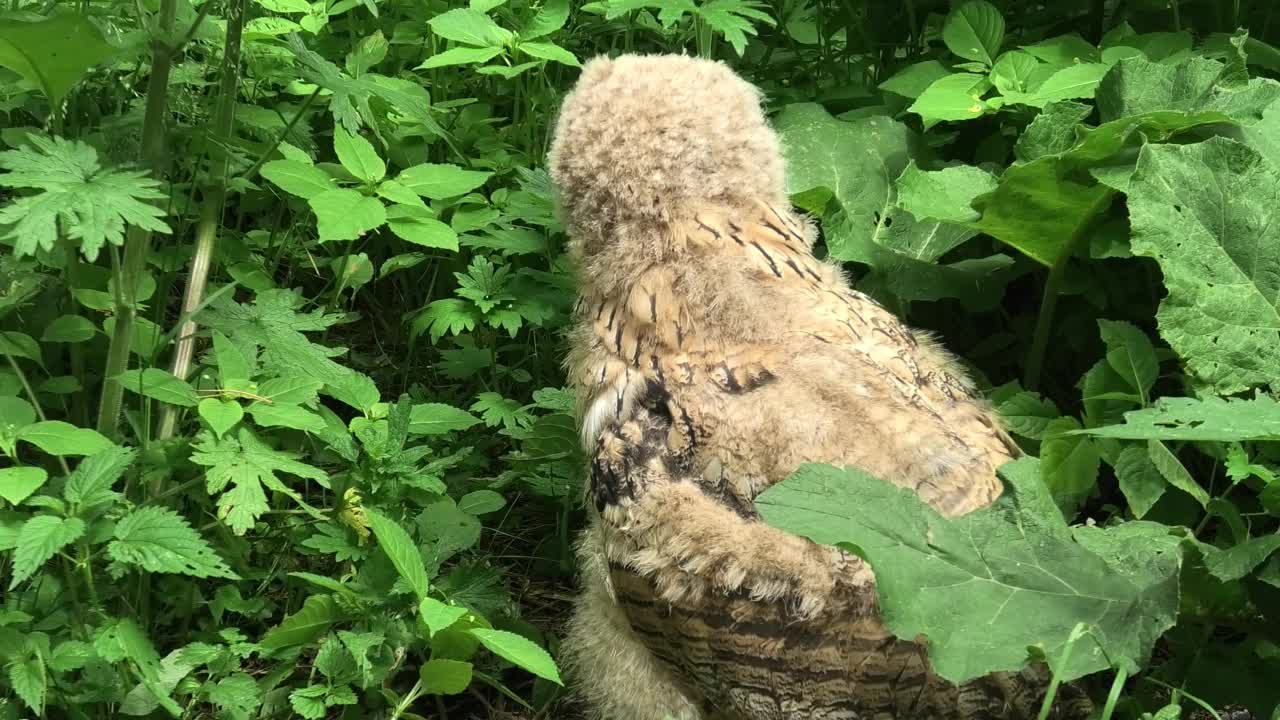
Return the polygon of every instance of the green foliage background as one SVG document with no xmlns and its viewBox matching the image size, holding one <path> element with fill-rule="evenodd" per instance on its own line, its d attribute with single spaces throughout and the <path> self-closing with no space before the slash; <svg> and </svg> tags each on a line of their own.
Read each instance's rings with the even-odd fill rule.
<svg viewBox="0 0 1280 720">
<path fill-rule="evenodd" d="M 995 508 L 952 523 L 856 469 L 809 467 L 760 499 L 768 521 L 863 554 L 878 572 L 889 627 L 904 638 L 927 633 L 937 669 L 955 680 L 1047 658 L 1060 680 L 1098 679 L 1100 716 L 1169 718 L 1244 706 L 1257 718 L 1280 717 L 1280 190 L 1280 9 L 1262 0 L 893 1 L 885 0 L 472 0 L 468 3 L 359 0 L 84 0 L 74 3 L 10 1 L 0 13 L 0 223 L 0 401 L 0 718 L 141 716 L 255 718 L 575 717 L 554 657 L 570 596 L 584 466 L 560 362 L 575 285 L 544 160 L 557 105 L 585 59 L 603 53 L 672 51 L 723 59 L 765 90 L 787 153 L 794 204 L 821 220 L 821 251 L 845 263 L 862 288 L 960 354 L 1030 456 L 1001 470 L 1010 490 Z"/>
</svg>

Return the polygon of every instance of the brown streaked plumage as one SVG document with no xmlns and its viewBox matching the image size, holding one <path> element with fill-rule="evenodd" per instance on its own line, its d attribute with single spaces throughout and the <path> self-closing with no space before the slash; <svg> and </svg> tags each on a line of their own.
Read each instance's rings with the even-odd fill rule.
<svg viewBox="0 0 1280 720">
<path fill-rule="evenodd" d="M 720 64 L 673 55 L 592 60 L 562 110 L 550 160 L 582 280 L 569 372 L 578 391 L 584 445 L 593 457 L 594 518 L 581 543 L 584 590 L 566 641 L 567 658 L 595 716 L 612 720 L 703 720 L 775 720 L 867 718 L 1017 718 L 1031 711 L 1045 683 L 1038 671 L 990 677 L 958 689 L 930 674 L 921 646 L 893 638 L 880 622 L 872 573 L 860 559 L 762 525 L 754 511 L 755 496 L 808 461 L 855 466 L 916 492 L 944 515 L 962 514 L 990 504 L 1002 491 L 994 470 L 1016 451 L 948 353 L 849 286 L 839 268 L 812 255 L 813 229 L 788 207 L 777 141 L 760 110 L 758 91 Z"/>
</svg>

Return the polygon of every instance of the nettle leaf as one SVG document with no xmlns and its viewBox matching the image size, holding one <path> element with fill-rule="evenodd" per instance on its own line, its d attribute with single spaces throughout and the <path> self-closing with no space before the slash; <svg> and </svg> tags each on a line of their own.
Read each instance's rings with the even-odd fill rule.
<svg viewBox="0 0 1280 720">
<path fill-rule="evenodd" d="M 334 148 L 341 164 L 356 177 L 368 183 L 377 183 L 386 175 L 386 165 L 371 143 L 361 135 L 349 133 L 340 126 L 334 128 Z"/>
<path fill-rule="evenodd" d="M 317 227 L 320 241 L 355 240 L 384 224 L 386 220 L 386 213 L 383 205 L 378 199 L 364 195 L 356 190 L 344 188 L 329 190 L 308 198 L 308 203 L 317 217 Z"/>
<path fill-rule="evenodd" d="M 0 226 L 11 225 L 5 239 L 12 239 L 15 254 L 19 257 L 35 254 L 37 250 L 52 251 L 57 241 L 59 221 L 69 239 L 79 241 L 81 253 L 90 261 L 94 261 L 104 244 L 123 245 L 125 227 L 134 226 L 151 232 L 170 233 L 170 228 L 163 220 L 165 212 L 150 202 L 168 197 L 160 189 L 160 183 L 140 171 L 129 171 L 102 167 L 95 148 L 82 142 L 28 135 L 26 139 L 32 145 L 0 153 L 0 168 L 9 171 L 0 176 L 0 187 L 37 189 L 40 193 L 18 197 L 0 209 Z"/>
<path fill-rule="evenodd" d="M 258 644 L 265 652 L 272 652 L 313 642 L 328 632 L 333 625 L 348 620 L 349 616 L 330 595 L 313 595 L 306 598 L 301 609 L 289 616 L 277 626 L 266 633 Z"/>
<path fill-rule="evenodd" d="M 150 572 L 161 573 L 176 573 L 200 578 L 215 577 L 238 579 L 222 559 L 182 516 L 167 508 L 147 506 L 133 511 L 118 522 L 115 529 L 115 539 L 108 546 L 107 550 L 111 557 L 119 562 L 136 565 Z"/>
<path fill-rule="evenodd" d="M 63 493 L 65 499 L 73 508 L 82 509 L 114 501 L 120 496 L 112 489 L 138 456 L 138 450 L 114 445 L 86 457 L 68 477 Z"/>
<path fill-rule="evenodd" d="M 468 8 L 456 8 L 436 16 L 427 21 L 433 32 L 440 37 L 469 45 L 485 47 L 494 46 L 502 46 L 512 41 L 514 34 L 498 25 L 493 19 L 481 12 Z"/>
<path fill-rule="evenodd" d="M 885 622 L 894 635 L 907 641 L 926 636 L 932 668 L 951 682 L 961 682 L 996 671 L 1015 671 L 1025 664 L 1028 647 L 1037 646 L 1050 658 L 1059 658 L 1077 623 L 1084 623 L 1091 633 L 1076 643 L 1066 665 L 1054 668 L 1063 682 L 1112 667 L 1113 662 L 1132 671 L 1143 665 L 1158 637 L 1175 622 L 1178 603 L 1177 584 L 1180 562 L 1176 538 L 1171 542 L 1121 526 L 1101 531 L 1102 539 L 1087 546 L 1072 541 L 1071 534 L 1042 487 L 1037 460 L 1025 457 L 1000 469 L 1010 489 L 992 506 L 955 519 L 944 519 L 912 493 L 854 470 L 809 464 L 759 496 L 756 504 L 767 523 L 822 543 L 854 548 L 872 565 Z"/>
<path fill-rule="evenodd" d="M 23 652 L 13 657 L 6 666 L 9 683 L 16 695 L 38 716 L 43 716 L 49 681 L 49 675 L 40 654 Z"/>
<path fill-rule="evenodd" d="M 328 692 L 327 686 L 322 685 L 311 685 L 294 689 L 289 695 L 290 706 L 296 714 L 308 720 L 319 720 L 327 715 L 327 706 L 324 699 Z"/>
<path fill-rule="evenodd" d="M 545 650 L 523 636 L 506 631 L 480 628 L 471 628 L 468 633 L 479 640 L 481 644 L 496 655 L 544 679 L 563 685 L 554 661 Z"/>
<path fill-rule="evenodd" d="M 286 192 L 307 200 L 328 191 L 337 189 L 337 185 L 330 175 L 313 165 L 293 160 L 275 160 L 264 164 L 259 171 L 262 176 Z"/>
<path fill-rule="evenodd" d="M 1162 300 L 1157 317 L 1161 335 L 1182 358 L 1189 373 L 1203 386 L 1225 396 L 1259 384 L 1280 387 L 1280 356 L 1273 350 L 1280 342 L 1280 245 L 1275 242 L 1273 227 L 1280 226 L 1280 172 L 1245 145 L 1221 136 L 1191 145 L 1146 145 L 1142 150 L 1128 193 L 1133 254 L 1155 258 L 1163 272 L 1167 296 Z M 1216 189 L 1205 193 L 1206 184 Z"/>
<path fill-rule="evenodd" d="M 194 407 L 198 405 L 199 399 L 195 390 L 190 384 L 166 371 L 155 368 L 128 370 L 114 378 L 127 390 L 161 402 L 183 407 Z"/>
<path fill-rule="evenodd" d="M 997 8 L 984 0 L 970 0 L 953 8 L 944 21 L 942 37 L 949 50 L 959 57 L 992 65 L 1003 40 L 1006 22 Z"/>
<path fill-rule="evenodd" d="M 397 179 L 399 183 L 421 196 L 434 200 L 441 200 L 464 195 L 482 186 L 492 176 L 491 172 L 467 170 L 451 164 L 440 164 L 426 163 L 410 167 L 401 172 Z"/>
<path fill-rule="evenodd" d="M 378 541 L 379 545 L 391 560 L 400 575 L 419 598 L 426 598 L 429 587 L 428 575 L 417 545 L 403 528 L 395 521 L 372 509 L 366 508 L 368 523 Z"/>
<path fill-rule="evenodd" d="M 306 503 L 297 492 L 283 483 L 276 473 L 285 473 L 316 481 L 327 486 L 328 475 L 319 469 L 298 461 L 297 455 L 272 449 L 245 428 L 241 428 L 236 436 L 217 439 L 207 434 L 194 444 L 196 451 L 191 454 L 191 461 L 209 468 L 206 472 L 207 491 L 211 494 L 222 493 L 218 500 L 218 514 L 238 535 L 242 535 L 254 526 L 258 517 L 269 509 L 264 487 L 288 496 L 303 508 L 319 517 L 323 517 Z"/>
<path fill-rule="evenodd" d="M 60 550 L 83 536 L 86 528 L 85 523 L 78 518 L 59 518 L 47 515 L 40 515 L 30 519 L 22 526 L 13 555 L 12 573 L 8 589 L 12 590 L 31 576 Z"/>
</svg>

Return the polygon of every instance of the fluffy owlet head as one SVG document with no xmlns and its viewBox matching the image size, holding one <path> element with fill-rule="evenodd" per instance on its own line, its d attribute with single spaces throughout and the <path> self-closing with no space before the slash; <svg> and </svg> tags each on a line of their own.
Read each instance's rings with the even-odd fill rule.
<svg viewBox="0 0 1280 720">
<path fill-rule="evenodd" d="M 563 103 L 549 157 L 551 175 L 559 190 L 561 206 L 571 238 L 571 252 L 589 264 L 601 254 L 638 253 L 652 257 L 663 254 L 659 239 L 665 226 L 703 205 L 733 205 L 761 201 L 785 204 L 784 167 L 777 139 L 761 109 L 761 92 L 720 62 L 675 55 L 626 55 L 613 59 L 600 57 L 587 62 L 578 83 Z"/>
</svg>

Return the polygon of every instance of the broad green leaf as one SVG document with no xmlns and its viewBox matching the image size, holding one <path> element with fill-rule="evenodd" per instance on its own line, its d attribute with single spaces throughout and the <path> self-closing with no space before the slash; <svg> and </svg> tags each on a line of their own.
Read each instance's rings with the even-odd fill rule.
<svg viewBox="0 0 1280 720">
<path fill-rule="evenodd" d="M 542 3 L 537 13 L 523 30 L 519 32 L 520 38 L 527 41 L 549 35 L 562 28 L 567 22 L 570 11 L 570 5 L 569 0 L 548 0 Z"/>
<path fill-rule="evenodd" d="M 983 76 L 970 73 L 955 73 L 938 79 L 926 88 L 907 110 L 921 116 L 926 129 L 942 121 L 965 121 L 982 116 L 990 107 L 981 98 L 986 89 L 987 80 Z"/>
<path fill-rule="evenodd" d="M 431 635 L 447 629 L 468 613 L 467 608 L 456 605 L 449 605 L 430 597 L 424 597 L 419 604 L 419 615 L 427 627 Z"/>
<path fill-rule="evenodd" d="M 1087 441 L 1087 437 L 1071 432 L 1080 428 L 1080 423 L 1072 417 L 1062 417 L 1048 423 L 1043 432 L 1040 467 L 1043 481 L 1060 507 L 1069 517 L 1091 493 L 1096 486 L 1100 460 L 1099 451 L 1093 442 Z"/>
<path fill-rule="evenodd" d="M 455 251 L 459 249 L 458 236 L 455 230 L 448 225 L 430 216 L 429 212 L 411 206 L 397 205 L 388 209 L 388 228 L 396 235 L 402 239 L 417 245 Z"/>
<path fill-rule="evenodd" d="M 122 246 L 126 227 L 133 226 L 150 232 L 167 233 L 172 232 L 164 220 L 165 212 L 153 202 L 168 196 L 160 190 L 160 184 L 142 171 L 105 167 L 100 163 L 97 150 L 84 142 L 30 135 L 20 149 L 0 152 L 0 168 L 9 171 L 0 176 L 1 187 L 38 189 L 42 192 L 21 195 L 0 208 L 0 227 L 10 226 L 5 238 L 12 240 L 15 254 L 19 257 L 33 255 L 39 250 L 52 251 L 60 235 L 73 240 L 85 258 L 92 262 L 106 243 Z"/>
<path fill-rule="evenodd" d="M 293 376 L 284 376 L 267 380 L 259 384 L 258 395 L 270 400 L 275 404 L 296 404 L 309 405 L 315 402 L 320 389 L 324 387 L 324 383 L 316 378 Z"/>
<path fill-rule="evenodd" d="M 17 331 L 0 331 L 0 354 L 5 354 L 20 358 L 30 359 L 38 364 L 42 364 L 42 354 L 38 342 L 28 335 Z"/>
<path fill-rule="evenodd" d="M 490 172 L 466 170 L 452 164 L 433 164 L 429 163 L 412 166 L 406 169 L 398 176 L 397 181 L 419 195 L 434 200 L 441 200 L 466 194 L 482 186 L 491 176 Z"/>
<path fill-rule="evenodd" d="M 25 399 L 13 396 L 0 396 L 0 430 L 7 434 L 15 434 L 36 421 L 37 415 L 34 407 Z"/>
<path fill-rule="evenodd" d="M 60 550 L 67 545 L 77 540 L 84 534 L 86 524 L 78 518 L 59 518 L 48 515 L 41 515 L 30 518 L 23 526 L 18 537 L 18 542 L 12 557 L 11 579 L 8 588 L 11 591 L 31 576 Z"/>
<path fill-rule="evenodd" d="M 935 171 L 923 171 L 912 161 L 897 179 L 898 205 L 919 219 L 929 219 L 960 223 L 970 223 L 980 219 L 980 214 L 970 206 L 970 202 L 979 195 L 994 189 L 997 181 L 991 174 L 979 168 L 966 165 L 958 165 Z"/>
<path fill-rule="evenodd" d="M 1222 62 L 1202 57 L 1193 57 L 1184 62 L 1173 64 L 1154 63 L 1140 57 L 1131 57 L 1119 61 L 1100 83 L 1096 94 L 1098 110 L 1104 122 L 1124 117 L 1162 111 L 1198 112 L 1218 111 L 1237 121 L 1248 123 L 1260 119 L 1265 109 L 1280 97 L 1280 83 L 1266 79 L 1255 79 L 1242 86 L 1230 86 L 1222 81 L 1228 69 Z"/>
<path fill-rule="evenodd" d="M 498 75 L 508 79 L 514 78 L 527 71 L 540 66 L 543 63 L 539 61 L 530 61 L 511 66 L 505 65 L 489 65 L 476 68 L 475 72 L 484 75 Z"/>
<path fill-rule="evenodd" d="M 361 135 L 349 133 L 340 126 L 334 128 L 334 149 L 343 167 L 353 175 L 367 183 L 376 183 L 382 180 L 386 173 L 386 165 L 371 143 Z"/>
<path fill-rule="evenodd" d="M 333 258 L 332 265 L 336 276 L 342 289 L 354 291 L 367 284 L 373 277 L 373 264 L 366 253 L 354 253 L 341 257 Z"/>
<path fill-rule="evenodd" d="M 1280 548 L 1280 533 L 1252 538 L 1240 544 L 1221 551 L 1208 554 L 1205 558 L 1205 566 L 1213 576 L 1224 582 L 1239 580 L 1252 572 Z"/>
<path fill-rule="evenodd" d="M 1150 458 L 1149 453 L 1143 446 L 1131 446 L 1124 449 L 1116 459 L 1114 466 L 1121 491 L 1124 495 L 1133 514 L 1138 518 L 1144 517 L 1163 495 L 1168 485 Z"/>
<path fill-rule="evenodd" d="M 478 418 L 464 410 L 449 405 L 438 403 L 425 403 L 412 406 L 409 433 L 415 435 L 437 435 L 459 430 L 465 430 L 481 422 Z"/>
<path fill-rule="evenodd" d="M 1106 65 L 1099 63 L 1088 63 L 1066 67 L 1050 76 L 1032 92 L 1024 94 L 1005 93 L 1009 101 L 1042 108 L 1049 104 L 1066 100 L 1084 98 L 1092 98 L 1100 82 L 1109 69 Z"/>
<path fill-rule="evenodd" d="M 146 506 L 134 510 L 117 523 L 113 541 L 107 546 L 108 554 L 118 562 L 136 565 L 151 573 L 176 573 L 198 578 L 217 577 L 235 580 L 239 578 L 185 519 L 171 509 L 155 506 Z"/>
<path fill-rule="evenodd" d="M 436 695 L 455 695 L 466 691 L 472 679 L 473 670 L 472 663 L 440 658 L 430 660 L 420 667 L 420 677 L 424 691 L 429 694 Z"/>
<path fill-rule="evenodd" d="M 1067 527 L 1045 494 L 1035 458 L 1024 458 L 1001 468 L 1010 489 L 990 508 L 945 520 L 912 493 L 849 468 L 807 465 L 757 498 L 757 507 L 767 523 L 822 543 L 855 547 L 873 568 L 885 623 L 897 638 L 927 638 L 930 663 L 941 676 L 953 682 L 1023 667 L 1028 646 L 1039 646 L 1045 655 L 1056 660 L 1077 622 L 1084 622 L 1093 633 L 1077 643 L 1066 666 L 1057 669 L 1063 682 L 1111 667 L 1113 662 L 1132 670 L 1142 665 L 1159 635 L 1174 623 L 1177 610 L 1178 555 L 1165 544 L 1136 544 L 1127 538 L 1113 544 L 1130 555 L 1112 561 L 1072 541 Z"/>
<path fill-rule="evenodd" d="M 1065 153 L 1078 142 L 1077 129 L 1092 112 L 1092 108 L 1087 105 L 1070 101 L 1049 104 L 1036 116 L 1019 137 L 1014 149 L 1018 160 L 1022 162 L 1029 162 L 1045 156 Z"/>
<path fill-rule="evenodd" d="M 275 160 L 264 164 L 259 171 L 262 176 L 286 192 L 307 200 L 338 187 L 330 175 L 313 165 L 291 160 Z"/>
<path fill-rule="evenodd" d="M 1107 348 L 1107 359 L 1112 368 L 1136 390 L 1145 403 L 1147 397 L 1158 376 L 1158 362 L 1154 348 L 1147 336 L 1135 326 L 1129 323 L 1100 319 L 1098 322 L 1102 338 Z"/>
<path fill-rule="evenodd" d="M 285 427 L 312 433 L 320 433 L 324 431 L 325 425 L 323 418 L 311 411 L 297 405 L 267 404 L 258 402 L 251 404 L 248 408 L 248 412 L 258 427 Z"/>
<path fill-rule="evenodd" d="M 47 453 L 57 456 L 70 456 L 91 455 L 112 447 L 111 441 L 96 431 L 88 428 L 80 428 L 63 421 L 42 421 L 27 426 L 17 433 L 18 439 L 31 443 Z"/>
<path fill-rule="evenodd" d="M 357 77 L 365 74 L 374 67 L 385 60 L 390 49 L 389 41 L 380 30 L 378 30 L 360 40 L 352 51 L 347 54 L 345 61 L 345 65 L 348 72 Z"/>
<path fill-rule="evenodd" d="M 44 469 L 33 466 L 13 466 L 5 468 L 0 468 L 0 496 L 13 505 L 18 505 L 29 497 L 47 481 L 48 475 Z"/>
<path fill-rule="evenodd" d="M 349 616 L 330 595 L 311 595 L 305 600 L 301 609 L 286 618 L 278 625 L 266 633 L 259 643 L 263 650 L 271 652 L 310 643 L 322 636 L 335 624 L 347 620 Z"/>
<path fill-rule="evenodd" d="M 308 203 L 316 214 L 319 237 L 320 241 L 355 240 L 385 223 L 386 216 L 383 204 L 375 198 L 366 196 L 353 189 L 332 189 L 310 197 Z"/>
<path fill-rule="evenodd" d="M 457 501 L 458 510 L 477 516 L 494 512 L 503 508 L 506 504 L 506 499 L 500 494 L 491 490 L 478 490 L 466 494 Z"/>
<path fill-rule="evenodd" d="M 1123 424 L 1099 427 L 1081 431 L 1098 436 L 1125 439 L 1148 439 L 1225 442 L 1251 440 L 1280 440 L 1280 403 L 1267 395 L 1259 395 L 1251 399 L 1210 397 L 1202 399 L 1174 397 L 1158 399 L 1153 407 L 1125 413 Z"/>
<path fill-rule="evenodd" d="M 927 60 L 907 66 L 879 84 L 878 88 L 912 99 L 917 98 L 936 81 L 951 74 L 950 70 L 940 62 L 936 60 Z"/>
<path fill-rule="evenodd" d="M 235 437 L 215 438 L 205 433 L 200 437 L 190 458 L 193 463 L 206 466 L 206 490 L 210 495 L 222 493 L 218 499 L 218 514 L 237 535 L 244 535 L 256 522 L 258 517 L 269 509 L 264 487 L 292 498 L 302 509 L 319 518 L 324 517 L 304 502 L 301 495 L 282 481 L 276 473 L 285 473 L 316 481 L 327 488 L 328 474 L 314 467 L 298 461 L 295 454 L 272 449 L 242 425 Z"/>
<path fill-rule="evenodd" d="M 471 635 L 479 640 L 481 644 L 495 654 L 540 677 L 562 685 L 557 668 L 552 658 L 545 650 L 523 636 L 506 631 L 480 628 L 473 628 L 468 631 Z"/>
<path fill-rule="evenodd" d="M 944 21 L 942 37 L 949 50 L 956 55 L 969 60 L 981 62 L 989 66 L 993 63 L 1004 37 L 1005 21 L 999 10 L 992 4 L 983 0 L 969 0 L 954 7 Z"/>
<path fill-rule="evenodd" d="M 486 14 L 467 8 L 455 8 L 428 20 L 428 24 L 433 32 L 440 37 L 468 45 L 485 47 L 505 45 L 513 39 L 513 33 L 501 27 Z"/>
<path fill-rule="evenodd" d="M 369 525 L 378 541 L 379 545 L 391 560 L 400 575 L 420 599 L 426 597 L 429 586 L 427 571 L 417 546 L 407 532 L 395 521 L 370 508 L 365 509 Z"/>
<path fill-rule="evenodd" d="M 233 380 L 249 380 L 253 375 L 253 348 L 244 348 L 231 341 L 226 335 L 214 329 L 211 334 L 213 342 L 214 355 L 216 360 L 219 377 L 224 385 Z"/>
<path fill-rule="evenodd" d="M 198 405 L 199 400 L 195 390 L 191 385 L 166 371 L 154 368 L 147 368 L 126 371 L 115 378 L 125 389 L 161 402 L 183 407 L 193 407 Z"/>
<path fill-rule="evenodd" d="M 429 209 L 418 195 L 395 179 L 388 179 L 379 184 L 376 190 L 378 196 L 393 203 L 408 206 L 423 216 L 434 218 L 435 214 Z M 395 204 L 388 208 L 388 219 L 390 220 L 395 211 L 399 209 Z"/>
<path fill-rule="evenodd" d="M 87 16 L 78 12 L 61 12 L 34 22 L 0 21 L 0 65 L 16 72 L 29 84 L 39 89 L 48 99 L 51 107 L 59 107 L 72 88 L 90 69 L 107 61 L 117 54 L 118 50 L 105 39 L 97 25 L 90 21 Z"/>
<path fill-rule="evenodd" d="M 50 323 L 42 333 L 41 340 L 45 342 L 79 343 L 92 339 L 97 333 L 97 329 L 91 321 L 79 315 L 62 315 Z"/>
<path fill-rule="evenodd" d="M 1133 254 L 1155 258 L 1162 270 L 1167 291 L 1157 315 L 1161 335 L 1182 358 L 1187 369 L 1197 382 L 1219 394 L 1233 394 L 1254 385 L 1280 385 L 1280 355 L 1273 351 L 1280 342 L 1280 245 L 1275 240 L 1274 227 L 1280 226 L 1280 172 L 1243 144 L 1219 136 L 1193 145 L 1145 145 L 1140 155 L 1128 194 Z"/>
<path fill-rule="evenodd" d="M 198 412 L 200 416 L 208 425 L 215 435 L 221 437 L 238 424 L 244 416 L 244 410 L 238 401 L 211 397 L 200 400 L 198 407 Z"/>
<path fill-rule="evenodd" d="M 455 47 L 435 54 L 428 58 L 414 69 L 421 70 L 450 66 L 480 64 L 488 61 L 503 53 L 503 47 L 484 47 L 480 48 L 466 47 Z"/>
<path fill-rule="evenodd" d="M 1021 391 L 1000 403 L 997 409 L 1005 425 L 1013 434 L 1032 439 L 1042 439 L 1050 423 L 1059 418 L 1062 414 L 1052 400 L 1046 399 L 1031 391 Z"/>
<path fill-rule="evenodd" d="M 1209 495 L 1165 444 L 1159 440 L 1153 439 L 1147 443 L 1149 457 L 1154 466 L 1169 484 L 1189 494 L 1202 506 L 1207 506 L 1210 500 Z"/>
<path fill-rule="evenodd" d="M 1058 35 L 1034 44 L 1022 47 L 1025 52 L 1050 65 L 1085 64 L 1098 62 L 1100 58 L 1099 50 L 1077 33 L 1069 33 L 1062 35 Z"/>
<path fill-rule="evenodd" d="M 302 27 L 296 22 L 285 18 L 273 17 L 258 17 L 247 21 L 243 28 L 244 37 L 250 40 L 259 38 L 281 36 L 300 31 Z"/>
<path fill-rule="evenodd" d="M 1280 169 L 1280 100 L 1272 102 L 1263 112 L 1262 118 L 1259 122 L 1248 125 L 1243 128 L 1243 133 L 1249 144 L 1263 156 L 1274 169 Z"/>
<path fill-rule="evenodd" d="M 1017 93 L 1026 93 L 1029 88 L 1028 84 L 1033 74 L 1041 64 L 1036 57 L 1026 52 L 1019 50 L 1012 50 L 1001 54 L 995 63 L 989 76 L 992 83 L 1000 93 L 1007 95 Z"/>
<path fill-rule="evenodd" d="M 67 502 L 77 509 L 90 507 L 100 504 L 114 501 L 118 496 L 112 489 L 136 458 L 138 453 L 136 449 L 113 446 L 86 457 L 68 477 L 63 493 Z"/>
<path fill-rule="evenodd" d="M 573 53 L 558 45 L 548 42 L 523 42 L 517 46 L 519 50 L 532 57 L 556 62 L 573 67 L 581 67 L 581 63 Z"/>
</svg>

